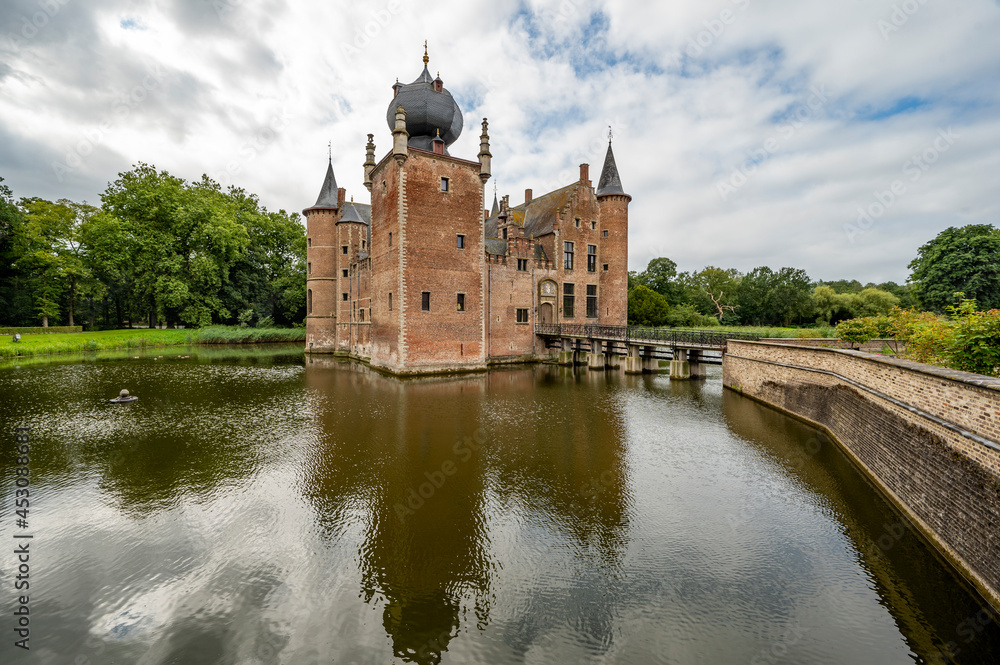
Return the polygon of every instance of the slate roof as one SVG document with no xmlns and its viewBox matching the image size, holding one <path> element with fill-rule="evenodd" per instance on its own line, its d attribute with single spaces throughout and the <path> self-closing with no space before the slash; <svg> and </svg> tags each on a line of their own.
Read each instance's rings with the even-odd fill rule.
<svg viewBox="0 0 1000 665">
<path fill-rule="evenodd" d="M 395 114 L 398 107 L 402 106 L 406 111 L 406 127 L 410 136 L 407 145 L 426 150 L 432 150 L 431 142 L 439 129 L 442 138 L 448 146 L 455 142 L 463 130 L 464 122 L 461 110 L 449 91 L 444 87 L 441 92 L 434 91 L 434 82 L 425 63 L 423 71 L 412 83 L 400 85 L 387 110 L 386 118 L 390 131 L 395 125 Z"/>
<path fill-rule="evenodd" d="M 491 255 L 502 256 L 507 254 L 508 246 L 508 241 L 506 240 L 495 238 L 485 238 L 485 249 L 486 253 Z"/>
<path fill-rule="evenodd" d="M 537 238 L 551 233 L 559 211 L 569 202 L 579 183 L 575 183 L 536 198 L 529 203 L 510 208 L 511 223 L 524 228 L 526 236 Z M 498 216 L 491 216 L 486 222 L 486 237 L 498 237 Z"/>
<path fill-rule="evenodd" d="M 333 169 L 331 159 L 328 163 L 328 167 L 322 188 L 318 198 L 313 207 L 324 207 L 337 209 L 338 205 L 338 188 Z"/>
<path fill-rule="evenodd" d="M 595 193 L 598 196 L 614 194 L 625 194 L 623 189 L 613 153 L 610 141 L 609 142 L 606 157 L 597 189 Z"/>
</svg>

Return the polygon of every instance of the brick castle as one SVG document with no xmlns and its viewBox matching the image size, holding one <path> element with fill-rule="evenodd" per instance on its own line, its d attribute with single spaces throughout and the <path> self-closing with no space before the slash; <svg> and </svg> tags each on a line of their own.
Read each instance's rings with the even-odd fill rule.
<svg viewBox="0 0 1000 665">
<path fill-rule="evenodd" d="M 610 143 L 596 191 L 589 177 L 589 165 L 581 164 L 579 181 L 533 199 L 530 189 L 521 205 L 510 207 L 507 196 L 486 210 L 485 186 L 492 173 L 487 120 L 483 119 L 480 150 L 476 162 L 453 156 L 446 149 L 462 134 L 462 112 L 439 77 L 431 78 L 426 51 L 423 72 L 411 85 L 396 83 L 386 117 L 393 136 L 392 150 L 376 162 L 373 135 L 369 133 L 364 173 L 371 204 L 348 201 L 344 189 L 338 188 L 331 160 L 316 204 L 304 210 L 307 226 L 307 353 L 336 353 L 368 361 L 372 366 L 398 375 L 482 369 L 491 364 L 537 360 L 545 353 L 544 342 L 534 334 L 535 324 L 552 323 L 626 325 L 627 313 L 628 204 L 632 199 L 622 188 Z"/>
</svg>

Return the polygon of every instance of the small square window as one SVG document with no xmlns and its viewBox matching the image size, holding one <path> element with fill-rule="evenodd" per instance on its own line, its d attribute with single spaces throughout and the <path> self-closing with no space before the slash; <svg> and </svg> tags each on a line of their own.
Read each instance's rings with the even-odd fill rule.
<svg viewBox="0 0 1000 665">
<path fill-rule="evenodd" d="M 347 301 L 348 299 L 348 293 L 344 292 L 346 293 L 342 293 L 342 299 L 343 301 Z"/>
<path fill-rule="evenodd" d="M 527 308 L 516 308 L 516 323 L 529 323 L 529 314 Z"/>
<path fill-rule="evenodd" d="M 461 234 L 457 234 L 457 248 L 460 249 L 464 249 L 465 247 L 465 235 Z"/>
<path fill-rule="evenodd" d="M 343 269 L 342 272 L 342 276 L 345 278 L 349 277 L 348 276 L 348 271 L 347 269 Z"/>
<path fill-rule="evenodd" d="M 603 271 L 605 271 L 605 272 L 609 270 L 609 264 L 603 264 Z"/>
<path fill-rule="evenodd" d="M 603 233 L 603 237 L 607 238 L 608 236 L 609 238 L 609 232 L 608 230 L 604 230 Z"/>
<path fill-rule="evenodd" d="M 465 311 L 465 293 L 457 293 L 457 311 Z"/>
<path fill-rule="evenodd" d="M 422 311 L 430 311 L 430 292 L 422 292 Z"/>
<path fill-rule="evenodd" d="M 348 246 L 342 246 L 342 253 L 343 255 L 347 255 L 348 253 Z"/>
<path fill-rule="evenodd" d="M 528 260 L 519 258 L 517 261 L 517 271 L 528 271 Z"/>
<path fill-rule="evenodd" d="M 449 192 L 449 188 L 450 184 L 449 182 L 449 178 L 445 177 L 441 177 L 441 192 Z"/>
</svg>

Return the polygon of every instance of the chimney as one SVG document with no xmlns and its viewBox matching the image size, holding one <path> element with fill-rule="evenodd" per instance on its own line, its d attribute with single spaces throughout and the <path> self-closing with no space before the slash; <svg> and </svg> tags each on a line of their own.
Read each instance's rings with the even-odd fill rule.
<svg viewBox="0 0 1000 665">
<path fill-rule="evenodd" d="M 590 183 L 589 176 L 589 164 L 580 164 L 580 181 L 584 183 Z"/>
<path fill-rule="evenodd" d="M 338 188 L 338 208 L 342 210 L 345 202 L 346 196 L 346 188 Z"/>
<path fill-rule="evenodd" d="M 528 188 L 529 189 L 525 189 L 525 193 L 524 197 L 525 203 L 526 204 L 530 203 L 532 200 L 533 193 L 532 189 Z"/>
</svg>

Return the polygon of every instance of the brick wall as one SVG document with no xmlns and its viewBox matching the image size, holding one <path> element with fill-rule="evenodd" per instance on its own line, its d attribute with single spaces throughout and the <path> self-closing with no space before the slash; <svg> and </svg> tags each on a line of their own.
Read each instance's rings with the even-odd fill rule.
<svg viewBox="0 0 1000 665">
<path fill-rule="evenodd" d="M 994 606 L 1000 609 L 1000 451 L 990 445 L 1000 440 L 1000 380 L 854 351 L 763 343 L 729 341 L 722 377 L 726 386 L 827 428 L 850 456 L 928 538 Z"/>
<path fill-rule="evenodd" d="M 405 361 L 409 369 L 436 367 L 440 368 L 485 365 L 484 330 L 485 253 L 482 222 L 483 192 L 478 163 L 412 149 L 404 166 L 406 181 L 406 226 L 401 248 L 404 253 L 403 276 L 407 291 L 399 304 L 403 309 L 403 333 Z M 422 292 L 430 292 L 430 312 L 422 309 Z M 464 294 L 464 311 L 457 308 L 459 293 Z M 441 178 L 449 178 L 448 192 L 442 191 Z M 464 235 L 464 248 L 458 248 L 458 237 Z"/>
<path fill-rule="evenodd" d="M 600 290 L 603 295 L 601 305 L 601 322 L 607 325 L 627 325 L 628 222 L 628 205 L 631 197 L 620 195 L 605 195 L 599 199 L 601 220 L 599 228 L 608 231 L 608 238 L 602 238 L 602 255 L 599 259 Z M 603 264 L 608 264 L 608 271 L 603 270 Z"/>
<path fill-rule="evenodd" d="M 311 209 L 306 212 L 307 234 L 307 289 L 306 348 L 316 352 L 333 352 L 336 347 L 336 312 L 337 304 L 335 296 L 337 273 L 337 259 L 336 255 L 337 235 L 336 221 L 340 216 L 338 210 L 328 209 Z M 308 309 L 311 301 L 311 311 Z"/>
<path fill-rule="evenodd" d="M 405 178 L 401 178 L 402 171 L 391 155 L 384 158 L 372 174 L 373 182 L 372 190 L 371 265 L 376 268 L 371 276 L 372 314 L 373 327 L 371 345 L 371 357 L 378 366 L 389 368 L 399 367 L 402 363 L 401 348 L 401 305 L 404 295 L 400 269 L 402 233 L 405 223 L 405 205 L 406 187 Z"/>
</svg>

